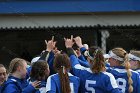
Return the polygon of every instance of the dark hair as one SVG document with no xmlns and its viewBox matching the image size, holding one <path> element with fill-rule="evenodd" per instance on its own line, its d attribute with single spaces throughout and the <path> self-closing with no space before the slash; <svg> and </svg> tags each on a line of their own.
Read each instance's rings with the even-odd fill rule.
<svg viewBox="0 0 140 93">
<path fill-rule="evenodd" d="M 30 75 L 31 79 L 39 80 L 43 80 L 44 77 L 46 77 L 46 74 L 49 75 L 49 73 L 48 68 L 49 70 L 48 63 L 47 62 L 42 60 L 38 60 L 38 61 L 32 64 L 31 74 Z M 47 72 L 48 73 L 46 73 L 46 72 Z M 47 76 L 47 77 L 48 77 L 49 76 Z"/>
<path fill-rule="evenodd" d="M 90 64 L 92 65 L 91 68 L 92 72 L 97 73 L 101 73 L 99 72 L 105 71 L 105 62 L 102 51 L 99 47 L 95 46 L 93 46 L 89 48 L 89 54 L 92 58 L 93 56 L 93 60 L 90 60 Z"/>
<path fill-rule="evenodd" d="M 71 92 L 70 85 L 69 77 L 67 71 L 69 71 L 71 67 L 70 62 L 70 61 L 69 57 L 65 54 L 58 54 L 55 56 L 54 63 L 54 68 L 58 73 L 60 78 L 61 86 L 61 93 L 70 93 Z"/>
</svg>

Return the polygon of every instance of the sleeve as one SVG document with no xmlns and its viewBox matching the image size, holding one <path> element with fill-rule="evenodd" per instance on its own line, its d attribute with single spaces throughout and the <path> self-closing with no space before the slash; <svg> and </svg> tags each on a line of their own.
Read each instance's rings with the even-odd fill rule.
<svg viewBox="0 0 140 93">
<path fill-rule="evenodd" d="M 81 66 L 79 62 L 77 57 L 76 57 L 72 48 L 67 48 L 67 52 L 70 58 L 70 60 L 72 68 L 72 72 L 75 76 L 82 77 L 83 71 L 84 69 L 85 71 L 85 67 Z"/>
<path fill-rule="evenodd" d="M 48 62 L 52 59 L 54 59 L 54 55 L 55 55 L 53 51 L 50 51 L 49 55 Z"/>
<path fill-rule="evenodd" d="M 40 60 L 44 60 L 48 62 L 49 67 L 50 71 L 50 75 L 54 74 L 55 72 L 54 68 L 53 67 L 54 54 L 53 51 L 47 52 L 49 51 L 45 51 L 41 56 L 39 59 Z"/>
<path fill-rule="evenodd" d="M 83 48 L 80 48 L 81 56 L 77 57 L 80 59 L 86 62 L 87 62 L 86 57 L 84 54 L 86 50 L 87 51 L 85 47 L 81 47 Z"/>
<path fill-rule="evenodd" d="M 85 47 L 81 47 L 80 50 L 83 55 L 86 50 L 86 48 Z"/>
<path fill-rule="evenodd" d="M 84 77 L 82 75 L 84 74 L 84 70 L 87 69 L 85 67 L 81 66 L 76 56 L 75 55 L 71 55 L 70 58 L 72 68 L 72 72 L 75 76 L 82 77 Z"/>
<path fill-rule="evenodd" d="M 75 55 L 71 55 L 70 58 L 72 68 L 76 67 L 74 66 L 78 64 L 80 65 L 80 64 L 76 56 Z"/>
<path fill-rule="evenodd" d="M 46 89 L 46 93 L 56 93 L 56 87 L 55 82 L 52 78 L 52 76 L 49 76 L 47 80 Z"/>
<path fill-rule="evenodd" d="M 89 63 L 82 54 L 77 58 L 79 59 L 79 63 L 83 66 L 85 67 L 89 67 Z"/>
<path fill-rule="evenodd" d="M 81 54 L 78 58 L 83 61 L 87 61 L 83 55 Z"/>
<path fill-rule="evenodd" d="M 53 63 L 54 57 L 54 53 L 51 51 L 49 54 L 48 61 L 48 65 L 49 63 L 50 68 L 53 68 Z"/>
<path fill-rule="evenodd" d="M 85 61 L 78 59 L 79 62 L 81 66 L 88 67 L 90 67 L 88 62 L 86 61 Z"/>
<path fill-rule="evenodd" d="M 110 73 L 112 73 L 113 69 L 112 67 L 107 67 L 106 65 L 106 71 Z"/>
<path fill-rule="evenodd" d="M 39 60 L 43 60 L 48 61 L 49 53 L 48 51 L 45 51 L 41 56 L 39 59 Z"/>
<path fill-rule="evenodd" d="M 52 50 L 49 54 L 48 62 L 50 70 L 50 75 L 55 74 L 55 71 L 53 66 L 54 54 Z"/>
</svg>

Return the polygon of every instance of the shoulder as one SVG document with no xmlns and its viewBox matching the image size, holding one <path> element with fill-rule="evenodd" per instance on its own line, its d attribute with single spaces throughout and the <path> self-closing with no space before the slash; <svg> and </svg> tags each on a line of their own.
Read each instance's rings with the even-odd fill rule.
<svg viewBox="0 0 140 93">
<path fill-rule="evenodd" d="M 116 81 L 114 76 L 110 73 L 106 72 L 102 72 L 103 74 L 104 79 L 108 81 L 109 80 L 111 82 L 115 82 Z"/>
<path fill-rule="evenodd" d="M 7 85 L 13 85 L 17 84 L 17 80 L 13 79 L 8 79 L 5 83 L 5 85 L 9 86 Z"/>
<path fill-rule="evenodd" d="M 70 78 L 77 80 L 80 80 L 79 77 L 75 76 L 68 72 L 69 79 Z"/>
<path fill-rule="evenodd" d="M 103 72 L 103 73 L 105 76 L 104 80 L 105 79 L 108 83 L 109 81 L 111 85 L 113 88 L 118 88 L 118 86 L 116 82 L 115 78 L 112 74 L 107 72 Z"/>
<path fill-rule="evenodd" d="M 16 80 L 12 79 L 8 79 L 5 83 L 2 88 L 2 92 L 3 91 L 7 93 L 9 93 L 6 91 L 10 91 L 8 90 L 13 91 L 17 91 L 18 88 L 20 91 L 20 88 L 19 88 Z"/>
<path fill-rule="evenodd" d="M 77 69 L 91 73 L 93 72 L 91 71 L 90 68 L 85 67 L 80 65 L 81 64 L 77 64 L 73 67 L 75 67 L 75 69 Z"/>
<path fill-rule="evenodd" d="M 111 78 L 115 78 L 114 77 L 111 73 L 107 72 L 102 72 L 104 76 Z"/>
<path fill-rule="evenodd" d="M 47 83 L 50 83 L 55 81 L 55 82 L 59 81 L 59 76 L 57 72 L 56 74 L 50 75 L 47 80 Z"/>
<path fill-rule="evenodd" d="M 137 73 L 140 73 L 140 69 L 139 69 L 135 71 L 139 72 Z"/>
<path fill-rule="evenodd" d="M 138 71 L 135 71 L 130 69 L 131 73 L 138 75 L 139 74 Z"/>
<path fill-rule="evenodd" d="M 140 81 L 140 73 L 136 71 L 131 70 L 132 74 L 132 76 L 133 80 L 137 82 L 139 79 Z"/>
<path fill-rule="evenodd" d="M 76 76 L 74 76 L 70 73 L 68 73 L 69 77 L 70 83 L 74 83 L 72 84 L 79 86 L 80 82 L 80 78 Z"/>
<path fill-rule="evenodd" d="M 53 74 L 48 77 L 49 78 L 58 78 L 59 74 L 58 76 L 58 73 L 54 74 Z"/>
</svg>

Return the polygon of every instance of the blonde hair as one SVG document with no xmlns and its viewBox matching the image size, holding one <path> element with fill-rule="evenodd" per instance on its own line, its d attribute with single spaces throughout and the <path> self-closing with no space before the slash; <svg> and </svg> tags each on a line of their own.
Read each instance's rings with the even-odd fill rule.
<svg viewBox="0 0 140 93">
<path fill-rule="evenodd" d="M 16 71 L 18 66 L 23 66 L 23 61 L 27 62 L 23 59 L 19 58 L 15 58 L 11 60 L 9 67 L 9 72 L 10 74 L 15 72 Z"/>
<path fill-rule="evenodd" d="M 106 71 L 105 64 L 105 60 L 104 59 L 102 50 L 98 47 L 94 46 L 93 46 L 89 48 L 89 54 L 92 58 L 93 56 L 93 59 L 90 59 L 91 68 L 90 68 L 93 73 L 99 73 L 105 71 Z M 99 64 L 100 64 L 100 65 L 99 66 Z"/>
<path fill-rule="evenodd" d="M 7 69 L 6 68 L 3 64 L 0 64 L 0 69 L 2 67 L 6 69 L 6 73 L 8 73 Z"/>
<path fill-rule="evenodd" d="M 122 58 L 124 58 L 124 62 L 119 61 L 121 62 L 120 63 L 123 67 L 124 65 L 127 72 L 128 79 L 129 89 L 129 93 L 132 93 L 133 91 L 133 85 L 132 87 L 133 82 L 132 77 L 131 79 L 132 74 L 130 70 L 130 64 L 128 58 L 128 53 L 122 48 L 116 48 L 112 49 L 112 52 L 118 56 Z"/>
<path fill-rule="evenodd" d="M 140 51 L 132 50 L 130 52 L 131 54 L 140 58 Z M 138 66 L 140 69 L 140 61 L 138 61 Z"/>
</svg>

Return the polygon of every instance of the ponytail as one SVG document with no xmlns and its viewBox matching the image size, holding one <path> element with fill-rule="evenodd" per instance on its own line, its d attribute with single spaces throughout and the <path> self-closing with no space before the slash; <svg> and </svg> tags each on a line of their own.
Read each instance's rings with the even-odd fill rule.
<svg viewBox="0 0 140 93">
<path fill-rule="evenodd" d="M 132 77 L 131 79 L 132 74 L 130 70 L 130 64 L 128 59 L 128 55 L 126 51 L 122 48 L 116 48 L 112 49 L 112 52 L 116 54 L 118 56 L 124 59 L 125 60 L 121 61 L 119 59 L 120 65 L 125 66 L 126 72 L 127 70 L 128 83 L 129 87 L 128 88 L 129 93 L 132 93 L 133 91 L 133 85 L 132 87 L 133 82 Z"/>
<path fill-rule="evenodd" d="M 70 64 L 70 60 L 68 56 L 65 54 L 58 54 L 55 56 L 54 63 L 54 69 L 58 72 L 60 80 L 61 88 L 61 93 L 71 93 L 70 84 L 68 73 L 67 71 L 69 71 L 71 66 Z"/>
<path fill-rule="evenodd" d="M 94 60 L 90 63 L 93 64 L 92 69 L 91 67 L 92 72 L 97 73 L 99 73 L 106 70 L 105 67 L 105 63 L 102 51 L 100 50 L 102 49 L 96 49 L 93 55 L 94 55 Z"/>
<path fill-rule="evenodd" d="M 132 93 L 133 91 L 133 85 L 132 87 L 133 82 L 132 77 L 131 79 L 132 74 L 130 70 L 130 64 L 128 58 L 128 54 L 125 54 L 125 59 L 124 57 L 125 61 L 124 59 L 125 67 L 125 68 L 127 72 L 128 79 L 129 89 L 128 88 L 129 93 Z"/>
<path fill-rule="evenodd" d="M 60 78 L 61 88 L 62 93 L 70 93 L 71 92 L 70 85 L 69 77 L 67 72 L 64 66 L 62 66 L 58 72 Z"/>
</svg>

